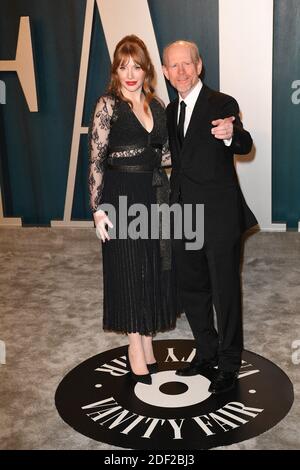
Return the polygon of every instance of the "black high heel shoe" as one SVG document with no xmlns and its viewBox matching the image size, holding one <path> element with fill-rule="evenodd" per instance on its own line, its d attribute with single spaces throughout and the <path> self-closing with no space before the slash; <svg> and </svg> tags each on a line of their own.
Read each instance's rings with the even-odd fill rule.
<svg viewBox="0 0 300 470">
<path fill-rule="evenodd" d="M 128 368 L 130 372 L 130 378 L 137 383 L 138 382 L 149 385 L 153 384 L 152 383 L 152 379 L 150 373 L 146 374 L 139 375 L 134 373 L 132 370 L 131 363 L 130 365 L 129 355 L 128 351 L 126 352 L 127 364 Z"/>
<path fill-rule="evenodd" d="M 149 364 L 147 364 L 147 368 L 148 368 L 150 374 L 154 374 L 158 372 L 159 369 L 158 364 L 156 361 L 155 363 Z"/>
</svg>

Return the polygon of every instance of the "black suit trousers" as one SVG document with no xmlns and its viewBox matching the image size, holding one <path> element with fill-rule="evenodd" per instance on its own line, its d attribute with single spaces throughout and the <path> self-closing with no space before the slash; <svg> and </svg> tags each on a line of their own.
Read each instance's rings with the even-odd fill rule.
<svg viewBox="0 0 300 470">
<path fill-rule="evenodd" d="M 199 250 L 187 250 L 183 240 L 174 240 L 174 249 L 181 301 L 196 342 L 198 360 L 211 360 L 217 357 L 219 368 L 229 371 L 236 371 L 240 368 L 243 343 L 240 274 L 240 238 L 235 237 L 221 242 L 205 242 L 203 248 Z M 213 305 L 215 309 L 217 322 L 217 331 L 214 325 L 214 316 Z"/>
</svg>

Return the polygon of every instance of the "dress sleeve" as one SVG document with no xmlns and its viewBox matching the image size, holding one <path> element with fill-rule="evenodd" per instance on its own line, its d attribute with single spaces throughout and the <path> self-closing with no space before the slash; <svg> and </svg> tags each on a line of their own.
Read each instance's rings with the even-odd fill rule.
<svg viewBox="0 0 300 470">
<path fill-rule="evenodd" d="M 163 144 L 162 151 L 161 166 L 164 167 L 169 167 L 172 165 L 170 152 L 169 145 L 167 130 L 166 110 L 164 102 L 159 98 L 157 96 L 156 99 L 160 106 L 161 123 L 163 131 Z"/>
<path fill-rule="evenodd" d="M 90 207 L 92 212 L 96 212 L 100 204 L 104 185 L 105 160 L 107 156 L 111 118 L 113 111 L 114 101 L 112 97 L 102 96 L 97 100 L 89 129 L 88 139 L 89 147 L 89 173 L 88 186 L 90 198 Z"/>
<path fill-rule="evenodd" d="M 170 167 L 172 164 L 171 157 L 168 140 L 167 139 L 163 145 L 162 151 L 162 155 L 161 166 L 166 167 Z"/>
</svg>

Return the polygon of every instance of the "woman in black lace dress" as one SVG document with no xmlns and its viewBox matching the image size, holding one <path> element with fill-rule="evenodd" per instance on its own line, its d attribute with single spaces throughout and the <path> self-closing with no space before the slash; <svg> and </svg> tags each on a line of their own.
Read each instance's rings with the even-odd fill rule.
<svg viewBox="0 0 300 470">
<path fill-rule="evenodd" d="M 148 52 L 144 44 L 138 37 L 132 35 L 124 37 L 118 44 L 115 50 L 108 93 L 100 97 L 97 101 L 89 134 L 90 158 L 90 168 L 89 183 L 90 199 L 97 231 L 102 240 L 104 290 L 103 329 L 126 333 L 129 339 L 128 358 L 132 378 L 136 381 L 151 384 L 150 374 L 158 370 L 152 347 L 152 336 L 157 332 L 175 327 L 177 312 L 177 304 L 174 274 L 171 265 L 170 244 L 165 240 L 151 237 L 151 205 L 167 202 L 168 192 L 168 180 L 161 166 L 170 164 L 167 142 L 167 134 L 164 109 L 153 93 L 154 69 Z M 129 226 L 139 214 L 127 218 L 125 225 L 118 212 L 123 208 L 130 208 L 134 204 L 143 204 L 148 214 L 142 228 L 147 234 L 141 238 L 126 236 Z M 101 204 L 111 204 L 115 210 L 114 220 L 109 220 L 109 211 L 100 209 Z M 113 228 L 115 236 L 109 236 L 108 227 Z"/>
</svg>

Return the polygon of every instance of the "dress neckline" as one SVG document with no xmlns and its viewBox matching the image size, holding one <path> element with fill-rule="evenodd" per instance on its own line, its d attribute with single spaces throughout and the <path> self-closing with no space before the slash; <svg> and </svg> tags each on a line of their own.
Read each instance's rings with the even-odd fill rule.
<svg viewBox="0 0 300 470">
<path fill-rule="evenodd" d="M 146 128 L 135 113 L 128 102 L 126 102 L 129 108 L 136 120 L 148 135 L 149 135 L 153 132 L 154 128 L 155 125 L 153 112 L 151 108 L 151 104 L 150 102 L 149 107 L 152 119 L 153 125 L 151 130 L 149 132 Z"/>
</svg>

